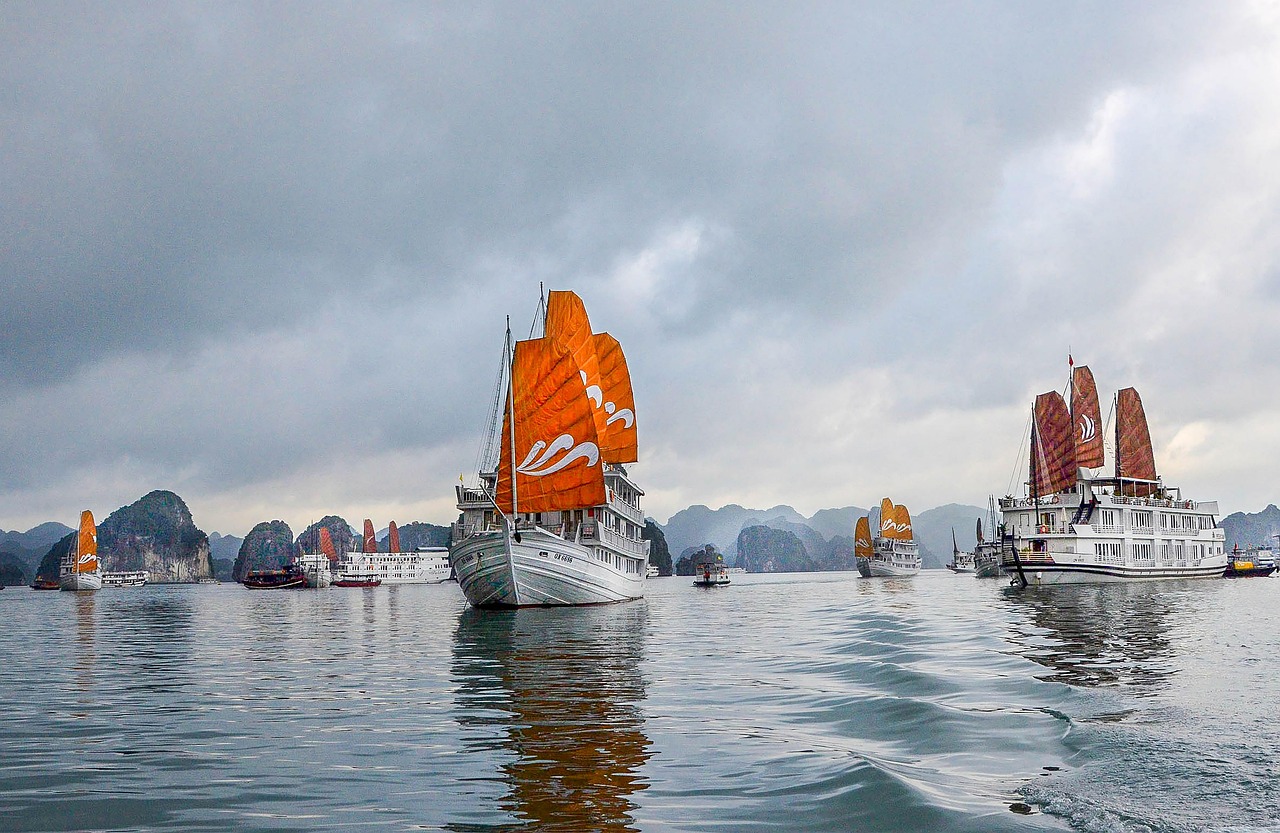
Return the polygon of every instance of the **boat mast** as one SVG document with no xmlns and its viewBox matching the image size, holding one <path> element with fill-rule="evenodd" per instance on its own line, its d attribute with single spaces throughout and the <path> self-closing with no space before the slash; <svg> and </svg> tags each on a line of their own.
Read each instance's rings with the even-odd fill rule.
<svg viewBox="0 0 1280 833">
<path fill-rule="evenodd" d="M 1123 488 L 1121 459 L 1120 431 L 1118 405 L 1118 393 L 1113 396 L 1113 408 L 1116 414 L 1115 437 L 1115 473 L 1118 491 L 1119 495 L 1124 496 Z"/>
<path fill-rule="evenodd" d="M 508 363 L 509 394 L 508 399 L 510 418 L 511 470 L 512 486 L 512 532 L 516 534 L 518 526 L 518 513 L 516 459 L 514 395 L 514 374 L 513 347 L 510 326 L 510 317 L 507 315 L 506 342 L 506 359 Z"/>
</svg>

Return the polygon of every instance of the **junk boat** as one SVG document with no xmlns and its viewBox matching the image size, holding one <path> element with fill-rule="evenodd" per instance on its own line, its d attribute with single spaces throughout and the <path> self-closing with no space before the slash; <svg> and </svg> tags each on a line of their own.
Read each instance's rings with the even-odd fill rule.
<svg viewBox="0 0 1280 833">
<path fill-rule="evenodd" d="M 78 532 L 70 548 L 61 561 L 59 579 L 60 590 L 73 591 L 92 591 L 100 589 L 104 584 L 97 553 L 97 537 L 96 526 L 92 513 L 86 509 L 82 513 Z"/>
<path fill-rule="evenodd" d="M 593 333 L 582 300 L 572 291 L 551 291 L 546 301 L 542 337 L 512 342 L 509 322 L 499 393 L 506 380 L 504 401 L 494 403 L 478 487 L 457 486 L 459 521 L 454 524 L 450 560 L 461 589 L 471 605 L 483 608 L 601 604 L 643 597 L 650 544 L 641 537 L 645 522 L 640 503 L 643 492 L 630 478 L 623 465 L 638 460 L 635 406 L 629 371 L 619 342 L 607 333 Z M 502 408 L 501 431 L 496 433 L 498 408 Z"/>
<path fill-rule="evenodd" d="M 879 534 L 872 538 L 870 532 L 870 525 L 868 516 L 860 517 L 855 526 L 855 558 L 858 571 L 864 578 L 879 577 L 906 577 L 918 574 L 921 567 L 918 545 L 914 540 L 909 512 L 903 504 L 895 506 L 889 498 L 883 498 L 880 511 Z"/>
<path fill-rule="evenodd" d="M 1055 390 L 1036 397 L 1031 422 L 1028 489 L 1026 497 L 1007 496 L 999 501 L 1007 543 L 1002 548 L 1002 569 L 1019 585 L 1222 577 L 1227 565 L 1223 530 L 1217 526 L 1218 502 L 1186 499 L 1178 488 L 1166 486 L 1156 472 L 1150 435 L 1141 400 L 1135 388 L 1121 389 L 1114 399 L 1115 429 L 1114 474 L 1101 474 L 1105 455 L 1097 389 L 1088 366 L 1073 367 L 1069 384 L 1071 405 Z"/>
<path fill-rule="evenodd" d="M 402 548 L 398 528 L 393 520 L 388 527 L 388 552 L 379 552 L 372 521 L 365 518 L 363 541 L 360 552 L 345 553 L 336 568 L 339 575 L 363 574 L 376 575 L 382 584 L 436 584 L 449 580 L 451 573 L 448 547 L 421 547 L 406 551 Z"/>
<path fill-rule="evenodd" d="M 242 584 L 248 589 L 292 589 L 304 587 L 304 577 L 302 569 L 294 562 L 281 569 L 253 571 L 249 571 L 242 580 Z"/>
</svg>

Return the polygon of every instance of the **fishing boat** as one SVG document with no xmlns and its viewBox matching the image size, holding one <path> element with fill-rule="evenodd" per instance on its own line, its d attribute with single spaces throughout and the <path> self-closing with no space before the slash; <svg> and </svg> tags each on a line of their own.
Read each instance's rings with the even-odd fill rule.
<svg viewBox="0 0 1280 833">
<path fill-rule="evenodd" d="M 626 361 L 618 341 L 606 333 L 593 333 L 582 301 L 575 293 L 552 291 L 546 300 L 542 337 L 512 342 L 509 324 L 498 391 L 506 395 L 493 408 L 478 486 L 457 486 L 459 521 L 454 524 L 449 559 L 468 603 L 481 608 L 601 604 L 643 597 L 650 542 L 643 540 L 642 490 L 632 481 L 623 465 L 638 460 L 634 398 Z"/>
<path fill-rule="evenodd" d="M 32 590 L 60 590 L 60 583 L 57 579 L 53 579 L 37 577 L 30 586 Z"/>
<path fill-rule="evenodd" d="M 896 505 L 888 498 L 883 498 L 880 511 L 879 534 L 872 538 L 868 516 L 860 517 L 855 527 L 855 560 L 859 572 L 864 578 L 879 577 L 904 577 L 917 575 L 922 567 L 918 547 L 913 537 L 912 526 L 908 509 L 902 505 Z"/>
<path fill-rule="evenodd" d="M 294 562 L 281 569 L 251 571 L 246 574 L 241 583 L 248 589 L 295 589 L 304 587 L 304 576 L 300 567 Z"/>
<path fill-rule="evenodd" d="M 954 573 L 960 573 L 971 574 L 975 573 L 975 552 L 965 552 L 960 550 L 957 543 L 955 533 L 953 528 L 952 532 L 953 542 L 953 560 L 945 566 Z"/>
<path fill-rule="evenodd" d="M 102 582 L 104 587 L 138 587 L 145 586 L 149 580 L 149 571 L 143 570 L 133 571 L 107 572 L 103 573 Z"/>
<path fill-rule="evenodd" d="M 1002 569 L 1019 585 L 1222 577 L 1227 565 L 1223 530 L 1217 525 L 1218 502 L 1187 499 L 1178 488 L 1167 486 L 1157 474 L 1149 429 L 1140 396 L 1134 388 L 1121 389 L 1114 398 L 1115 442 L 1113 474 L 1105 474 L 1104 432 L 1096 386 L 1088 366 L 1072 367 L 1069 385 L 1071 405 L 1055 390 L 1036 396 L 1031 419 L 1029 467 L 1026 497 L 1005 496 L 999 502 L 1009 546 L 1002 547 Z"/>
<path fill-rule="evenodd" d="M 61 561 L 59 579 L 60 590 L 73 591 L 92 591 L 100 589 L 104 585 L 97 553 L 97 531 L 93 516 L 89 510 L 84 510 L 81 515 L 79 529 L 71 547 Z"/>
<path fill-rule="evenodd" d="M 1249 577 L 1263 577 L 1268 576 L 1275 572 L 1277 567 L 1274 553 L 1271 549 L 1250 547 L 1242 552 L 1237 545 L 1229 555 L 1227 565 L 1223 575 L 1228 578 Z"/>
<path fill-rule="evenodd" d="M 438 584 L 450 579 L 451 571 L 448 547 L 419 547 L 406 551 L 402 548 L 398 528 L 393 520 L 388 527 L 388 552 L 379 552 L 372 521 L 366 518 L 361 552 L 345 553 L 336 570 L 341 574 L 368 574 L 377 575 L 383 584 Z"/>
<path fill-rule="evenodd" d="M 695 565 L 694 580 L 694 585 L 698 587 L 709 587 L 726 586 L 731 583 L 729 573 L 721 557 L 717 556 L 714 561 L 704 561 Z"/>
</svg>

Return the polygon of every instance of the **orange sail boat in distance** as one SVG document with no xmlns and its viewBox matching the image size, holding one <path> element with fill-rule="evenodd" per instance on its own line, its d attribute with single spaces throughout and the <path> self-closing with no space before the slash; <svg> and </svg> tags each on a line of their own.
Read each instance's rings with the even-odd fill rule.
<svg viewBox="0 0 1280 833">
<path fill-rule="evenodd" d="M 870 536 L 870 524 L 866 517 L 859 518 L 855 531 L 855 557 L 858 570 L 864 578 L 879 577 L 900 577 L 913 576 L 919 573 L 921 565 L 917 544 L 914 539 L 909 512 L 905 506 L 894 504 L 889 498 L 884 498 L 881 505 L 879 531 L 874 537 Z"/>
<path fill-rule="evenodd" d="M 581 299 L 572 292 L 551 291 L 547 297 L 542 337 L 513 342 L 508 326 L 501 400 L 494 405 L 489 444 L 483 453 L 478 486 L 457 486 L 460 520 L 454 526 L 450 560 L 465 598 L 476 608 L 600 604 L 642 597 L 650 548 L 642 534 L 645 523 L 640 501 L 643 492 L 630 478 L 624 466 L 638 458 L 635 406 L 628 367 L 619 342 L 607 333 L 594 333 Z"/>
<path fill-rule="evenodd" d="M 93 515 L 88 509 L 81 513 L 79 529 L 68 553 L 63 557 L 60 568 L 59 585 L 61 590 L 72 591 L 91 591 L 101 589 L 103 582 L 97 550 L 97 530 Z"/>
</svg>

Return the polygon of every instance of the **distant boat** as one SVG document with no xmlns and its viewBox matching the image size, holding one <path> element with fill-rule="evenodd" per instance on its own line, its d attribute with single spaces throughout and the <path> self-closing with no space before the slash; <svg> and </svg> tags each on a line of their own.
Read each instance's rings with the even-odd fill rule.
<svg viewBox="0 0 1280 833">
<path fill-rule="evenodd" d="M 60 583 L 57 579 L 40 578 L 36 578 L 30 587 L 34 590 L 60 590 Z"/>
<path fill-rule="evenodd" d="M 402 551 L 398 529 L 394 521 L 390 522 L 388 533 L 388 552 L 379 552 L 372 521 L 366 518 L 363 543 L 360 553 L 344 553 L 336 568 L 337 576 L 370 574 L 377 576 L 383 584 L 435 584 L 447 581 L 451 575 L 448 547 L 419 547 L 410 551 Z"/>
<path fill-rule="evenodd" d="M 1119 390 L 1114 401 L 1116 439 L 1113 476 L 1093 473 L 1104 466 L 1103 430 L 1096 387 L 1090 369 L 1081 365 L 1072 369 L 1070 384 L 1071 407 L 1056 390 L 1036 396 L 1031 422 L 1028 493 L 1025 497 L 1008 496 L 999 500 L 1008 546 L 1002 546 L 1002 568 L 1017 584 L 1025 585 L 1221 577 L 1227 567 L 1223 530 L 1217 526 L 1218 503 L 1185 499 L 1178 488 L 1166 486 L 1157 475 L 1149 430 L 1141 400 L 1135 388 Z"/>
<path fill-rule="evenodd" d="M 104 587 L 140 587 L 146 585 L 149 580 L 149 571 L 140 570 L 138 571 L 110 572 L 103 573 L 102 582 Z"/>
<path fill-rule="evenodd" d="M 946 565 L 946 568 L 956 573 L 975 574 L 975 553 L 961 551 L 958 546 L 955 535 L 954 529 L 952 529 L 953 545 L 953 557 L 952 562 Z"/>
<path fill-rule="evenodd" d="M 660 571 L 657 565 L 650 563 L 646 570 L 646 578 L 655 578 L 660 576 Z"/>
<path fill-rule="evenodd" d="M 631 481 L 623 464 L 637 460 L 636 421 L 631 380 L 620 344 L 606 333 L 593 333 L 582 301 L 572 292 L 550 292 L 548 297 L 542 337 L 512 342 L 509 326 L 504 357 L 506 388 L 496 455 L 486 452 L 478 488 L 456 487 L 461 520 L 455 524 L 450 559 L 460 586 L 469 603 L 481 608 L 601 604 L 643 597 L 650 545 L 642 536 L 645 522 L 639 501 L 644 492 Z M 494 405 L 492 423 L 497 427 L 499 402 Z"/>
<path fill-rule="evenodd" d="M 1002 574 L 1002 548 L 1004 535 L 1003 526 L 995 521 L 996 516 L 995 501 L 993 495 L 989 500 L 988 517 L 991 522 L 993 539 L 989 541 L 984 538 L 983 527 L 981 518 L 977 519 L 976 534 L 977 541 L 974 552 L 975 578 L 999 578 Z"/>
<path fill-rule="evenodd" d="M 79 529 L 71 547 L 63 558 L 60 566 L 59 585 L 61 590 L 72 591 L 92 591 L 100 589 L 104 584 L 97 553 L 97 531 L 93 516 L 89 509 L 82 512 Z"/>
<path fill-rule="evenodd" d="M 251 571 L 246 574 L 241 583 L 248 589 L 292 589 L 304 587 L 304 577 L 301 569 L 296 564 L 292 563 L 282 569 Z"/>
<path fill-rule="evenodd" d="M 855 557 L 858 571 L 864 578 L 879 577 L 907 577 L 917 575 L 922 567 L 918 547 L 914 539 L 910 516 L 906 507 L 902 505 L 895 506 L 889 498 L 884 498 L 881 505 L 879 534 L 872 538 L 868 516 L 860 517 L 855 527 Z"/>
<path fill-rule="evenodd" d="M 333 580 L 332 586 L 342 588 L 377 587 L 382 584 L 381 578 L 375 574 L 369 573 L 362 574 L 358 573 L 343 573 Z"/>
<path fill-rule="evenodd" d="M 714 562 L 708 561 L 695 565 L 695 576 L 694 585 L 698 587 L 713 587 L 730 585 L 731 581 L 728 571 L 718 555 Z"/>
</svg>

